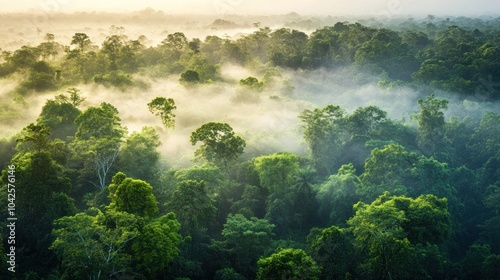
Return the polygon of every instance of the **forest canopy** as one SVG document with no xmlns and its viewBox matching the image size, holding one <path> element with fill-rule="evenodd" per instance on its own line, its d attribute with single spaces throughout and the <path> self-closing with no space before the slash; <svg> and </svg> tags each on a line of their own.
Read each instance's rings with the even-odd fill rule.
<svg viewBox="0 0 500 280">
<path fill-rule="evenodd" d="M 11 248 L 9 227 L 2 227 L 0 279 L 27 279 L 496 279 L 500 273 L 500 19 L 496 18 L 435 18 L 384 20 L 372 19 L 332 22 L 328 19 L 304 21 L 298 20 L 277 26 L 256 22 L 248 26 L 235 20 L 214 20 L 202 38 L 182 31 L 165 31 L 157 41 L 115 23 L 108 29 L 80 28 L 73 33 L 44 29 L 39 39 L 16 46 L 0 43 L 1 122 L 0 157 L 2 199 L 16 195 L 1 207 L 1 219 L 6 223 L 11 206 L 15 204 L 15 246 Z M 15 275 L 7 269 L 3 258 L 15 248 Z M 241 27 L 248 28 L 236 36 L 210 34 Z"/>
</svg>

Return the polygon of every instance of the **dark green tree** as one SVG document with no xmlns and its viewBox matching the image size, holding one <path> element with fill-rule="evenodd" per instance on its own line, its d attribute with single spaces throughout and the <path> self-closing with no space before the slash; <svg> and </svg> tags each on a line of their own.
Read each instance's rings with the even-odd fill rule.
<svg viewBox="0 0 500 280">
<path fill-rule="evenodd" d="M 181 232 L 184 234 L 196 237 L 205 232 L 214 222 L 216 211 L 213 200 L 208 195 L 204 181 L 185 180 L 178 183 L 175 191 L 166 206 L 168 210 L 174 212 L 181 225 Z"/>
</svg>

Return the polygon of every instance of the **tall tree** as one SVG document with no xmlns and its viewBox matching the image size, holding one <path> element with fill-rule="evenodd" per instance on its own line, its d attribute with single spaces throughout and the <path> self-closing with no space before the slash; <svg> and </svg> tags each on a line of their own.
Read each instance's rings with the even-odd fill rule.
<svg viewBox="0 0 500 280">
<path fill-rule="evenodd" d="M 418 123 L 419 137 L 419 145 L 423 153 L 428 156 L 432 154 L 443 144 L 445 128 L 445 124 L 444 114 L 442 110 L 446 110 L 449 102 L 446 100 L 436 98 L 434 94 L 432 94 L 423 99 L 419 99 L 418 104 L 420 108 L 420 112 L 414 116 Z"/>
<path fill-rule="evenodd" d="M 158 213 L 158 203 L 153 193 L 152 188 L 147 182 L 126 177 L 124 173 L 118 172 L 112 179 L 112 181 L 108 188 L 109 190 L 109 195 L 111 202 L 109 207 L 114 209 L 143 217 L 152 218 Z"/>
<path fill-rule="evenodd" d="M 338 163 L 338 158 L 342 147 L 346 140 L 344 125 L 344 119 L 345 111 L 338 106 L 328 105 L 321 109 L 305 110 L 298 116 L 304 124 L 304 138 L 308 144 L 316 169 L 320 175 L 325 176 L 332 174 L 335 167 Z"/>
<path fill-rule="evenodd" d="M 160 158 L 160 154 L 158 148 L 161 144 L 159 135 L 153 127 L 149 127 L 145 126 L 140 132 L 134 132 L 126 139 L 125 143 L 120 152 L 120 155 L 117 163 L 118 169 L 129 175 L 131 177 L 147 181 L 148 182 L 154 183 L 158 177 L 159 168 L 158 163 Z"/>
<path fill-rule="evenodd" d="M 224 168 L 226 168 L 238 158 L 243 153 L 246 143 L 242 138 L 236 135 L 231 127 L 226 123 L 209 122 L 196 129 L 191 135 L 190 139 L 192 146 L 201 141 L 202 143 L 195 152 L 195 156 L 198 161 L 203 158 L 206 160 Z"/>
<path fill-rule="evenodd" d="M 160 117 L 164 125 L 168 128 L 168 127 L 173 128 L 175 125 L 175 114 L 172 113 L 172 110 L 175 110 L 177 108 L 173 99 L 171 98 L 157 97 L 147 104 L 150 112 L 155 115 Z"/>
<path fill-rule="evenodd" d="M 185 180 L 178 183 L 176 189 L 169 202 L 167 202 L 167 210 L 175 213 L 177 218 L 181 224 L 181 232 L 187 235 L 187 234 L 198 237 L 206 231 L 214 222 L 216 211 L 213 200 L 208 196 L 206 187 L 204 181 Z"/>
<path fill-rule="evenodd" d="M 101 103 L 100 107 L 90 107 L 74 120 L 78 127 L 75 137 L 70 145 L 74 158 L 84 166 L 80 172 L 80 177 L 88 182 L 90 182 L 101 190 L 107 185 L 107 178 L 118 155 L 122 139 L 127 129 L 121 126 L 118 110 L 110 104 L 106 103 Z M 93 182 L 97 176 L 98 183 Z"/>
<path fill-rule="evenodd" d="M 227 221 L 222 232 L 223 241 L 214 243 L 228 250 L 235 267 L 239 272 L 248 277 L 253 277 L 255 272 L 252 268 L 254 267 L 259 258 L 270 246 L 274 236 L 273 230 L 274 226 L 264 219 L 258 219 L 254 217 L 248 219 L 240 214 L 230 215 L 227 217 Z"/>
</svg>

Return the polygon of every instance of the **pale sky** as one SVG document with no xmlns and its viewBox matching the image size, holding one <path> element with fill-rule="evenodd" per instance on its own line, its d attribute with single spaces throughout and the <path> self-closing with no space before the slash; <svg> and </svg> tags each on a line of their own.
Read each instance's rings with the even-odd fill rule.
<svg viewBox="0 0 500 280">
<path fill-rule="evenodd" d="M 135 11 L 144 9 L 148 7 L 168 13 L 222 14 L 285 14 L 291 12 L 296 12 L 302 15 L 394 15 L 425 15 L 429 14 L 440 15 L 500 15 L 500 0 L 479 0 L 471 1 L 457 0 L 453 1 L 449 0 L 349 0 L 314 0 L 304 1 L 276 0 L 272 1 L 268 0 L 127 0 L 117 1 L 95 0 L 0 0 L 0 12 L 8 12 L 30 10 L 60 12 L 87 11 Z"/>
</svg>

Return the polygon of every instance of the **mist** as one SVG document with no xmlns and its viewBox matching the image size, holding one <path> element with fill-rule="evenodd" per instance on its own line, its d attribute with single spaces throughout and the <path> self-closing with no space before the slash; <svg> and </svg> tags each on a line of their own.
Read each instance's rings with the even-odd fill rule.
<svg viewBox="0 0 500 280">
<path fill-rule="evenodd" d="M 48 12 L 102 11 L 113 12 L 130 12 L 150 8 L 163 11 L 170 14 L 215 14 L 219 15 L 232 14 L 244 15 L 253 14 L 263 14 L 267 15 L 276 14 L 284 14 L 294 12 L 298 12 L 302 14 L 329 15 L 424 15 L 432 14 L 439 15 L 471 15 L 500 14 L 500 3 L 494 0 L 466 1 L 438 1 L 387 0 L 365 1 L 348 1 L 344 0 L 334 1 L 317 0 L 313 1 L 275 1 L 271 2 L 267 1 L 219 0 L 212 0 L 164 1 L 160 0 L 140 1 L 123 1 L 118 5 L 113 2 L 98 1 L 94 0 L 82 1 L 63 0 L 59 1 L 19 1 L 15 2 L 2 0 L 0 4 L 5 12 L 14 12 L 30 10 Z"/>
</svg>

